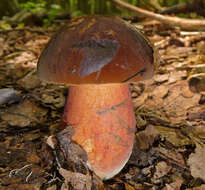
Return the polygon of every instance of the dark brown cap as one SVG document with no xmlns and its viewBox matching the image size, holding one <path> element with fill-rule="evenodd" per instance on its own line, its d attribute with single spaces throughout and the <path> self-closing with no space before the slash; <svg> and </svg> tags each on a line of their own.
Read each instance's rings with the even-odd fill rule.
<svg viewBox="0 0 205 190">
<path fill-rule="evenodd" d="M 145 37 L 131 25 L 119 18 L 114 16 L 85 16 L 72 19 L 68 24 L 51 39 L 42 53 L 38 62 L 38 74 L 41 79 L 52 82 L 70 84 L 95 84 L 110 83 L 133 82 L 146 79 L 151 78 L 154 73 L 154 55 L 153 48 Z"/>
</svg>

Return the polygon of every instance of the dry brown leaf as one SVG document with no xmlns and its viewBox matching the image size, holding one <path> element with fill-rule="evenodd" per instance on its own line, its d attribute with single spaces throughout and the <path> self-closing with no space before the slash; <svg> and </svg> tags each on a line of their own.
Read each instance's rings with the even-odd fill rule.
<svg viewBox="0 0 205 190">
<path fill-rule="evenodd" d="M 205 70 L 204 73 L 196 74 L 190 76 L 188 80 L 189 84 L 189 87 L 191 91 L 195 93 L 199 93 L 205 95 Z"/>
<path fill-rule="evenodd" d="M 91 177 L 89 175 L 85 175 L 80 173 L 74 172 L 72 172 L 68 170 L 66 170 L 62 168 L 60 168 L 59 171 L 60 173 L 65 179 L 64 187 L 66 187 L 66 183 L 70 183 L 73 187 L 76 190 L 91 190 L 92 183 L 91 181 Z M 66 188 L 64 189 L 66 190 Z"/>
<path fill-rule="evenodd" d="M 154 179 L 158 179 L 161 178 L 166 175 L 170 172 L 172 168 L 170 166 L 169 167 L 165 161 L 162 161 L 158 163 L 155 168 L 156 170 L 153 177 Z"/>
<path fill-rule="evenodd" d="M 157 133 L 157 132 L 154 128 L 155 126 L 150 125 L 148 126 L 147 126 L 145 130 L 141 131 L 136 134 L 136 144 L 138 148 L 144 150 L 148 149 L 152 145 L 154 141 L 159 135 L 159 133 Z"/>
<path fill-rule="evenodd" d="M 195 152 L 190 155 L 188 160 L 187 162 L 190 167 L 191 171 L 191 175 L 196 178 L 200 178 L 204 180 L 205 180 L 205 169 L 204 165 L 205 151 L 205 146 L 204 146 L 197 144 L 196 143 L 196 147 Z"/>
<path fill-rule="evenodd" d="M 167 185 L 162 189 L 165 190 L 181 190 L 181 188 L 183 181 L 182 180 L 178 180 L 169 184 L 165 184 Z"/>
<path fill-rule="evenodd" d="M 22 87 L 27 90 L 32 90 L 30 89 L 36 88 L 40 86 L 41 82 L 37 75 L 36 70 L 35 68 L 34 70 L 33 70 L 26 75 L 26 76 L 22 78 L 18 81 L 17 80 L 17 84 L 18 84 Z"/>
<path fill-rule="evenodd" d="M 128 183 L 124 183 L 125 185 L 125 190 L 135 190 L 135 188 L 129 184 Z"/>
<path fill-rule="evenodd" d="M 23 127 L 30 125 L 32 123 L 37 123 L 45 121 L 46 118 L 45 117 L 47 113 L 47 110 L 36 105 L 35 103 L 28 100 L 25 100 L 25 101 L 18 105 L 15 105 L 11 107 L 3 113 L 1 115 L 1 119 L 9 123 L 9 125 Z"/>
</svg>

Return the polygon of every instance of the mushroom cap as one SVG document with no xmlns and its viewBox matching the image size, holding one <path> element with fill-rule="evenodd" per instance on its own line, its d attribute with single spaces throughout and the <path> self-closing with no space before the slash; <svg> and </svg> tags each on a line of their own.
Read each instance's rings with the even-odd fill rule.
<svg viewBox="0 0 205 190">
<path fill-rule="evenodd" d="M 96 84 L 111 83 L 134 82 L 150 78 L 154 75 L 154 51 L 148 40 L 133 26 L 125 22 L 121 19 L 115 16 L 104 16 L 96 15 L 94 16 L 85 16 L 71 19 L 71 21 L 58 32 L 49 42 L 43 51 L 39 59 L 37 68 L 39 77 L 44 80 L 52 82 L 72 85 L 81 84 Z"/>
</svg>

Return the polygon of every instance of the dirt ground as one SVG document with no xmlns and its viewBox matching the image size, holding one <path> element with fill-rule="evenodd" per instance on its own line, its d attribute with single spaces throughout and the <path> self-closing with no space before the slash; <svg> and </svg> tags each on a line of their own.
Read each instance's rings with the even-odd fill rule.
<svg viewBox="0 0 205 190">
<path fill-rule="evenodd" d="M 175 190 L 186 189 L 205 190 L 205 98 L 203 88 L 194 82 L 190 83 L 191 79 L 205 73 L 205 32 L 187 32 L 169 28 L 154 21 L 143 22 L 144 31 L 159 52 L 159 64 L 158 69 L 153 79 L 135 84 L 130 85 L 136 117 L 137 129 L 134 149 L 130 159 L 123 170 L 111 180 L 103 182 L 90 173 L 83 173 L 78 170 L 76 165 L 70 169 L 58 168 L 53 150 L 47 146 L 46 140 L 48 136 L 57 134 L 60 130 L 61 119 L 68 90 L 66 86 L 60 85 L 48 84 L 39 80 L 36 74 L 36 66 L 39 55 L 51 36 L 55 33 L 55 29 L 46 31 L 39 28 L 27 28 L 0 31 L 0 190 L 65 190 L 76 189 L 81 190 L 97 189 L 132 190 L 136 189 L 143 190 L 152 189 Z"/>
</svg>

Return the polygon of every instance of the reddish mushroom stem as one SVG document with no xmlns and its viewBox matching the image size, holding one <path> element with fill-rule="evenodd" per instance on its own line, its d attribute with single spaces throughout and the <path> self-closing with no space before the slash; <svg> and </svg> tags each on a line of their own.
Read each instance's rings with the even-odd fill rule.
<svg viewBox="0 0 205 190">
<path fill-rule="evenodd" d="M 88 160 L 88 165 L 97 175 L 103 179 L 107 179 L 112 177 L 122 169 L 128 160 L 131 154 L 134 140 L 136 120 L 135 120 L 131 98 L 129 90 L 128 84 L 124 83 L 125 84 L 116 84 L 90 85 L 72 86 L 69 90 L 69 95 L 66 106 L 64 116 L 65 122 L 74 129 L 74 134 L 71 139 L 78 144 L 87 152 Z"/>
</svg>

